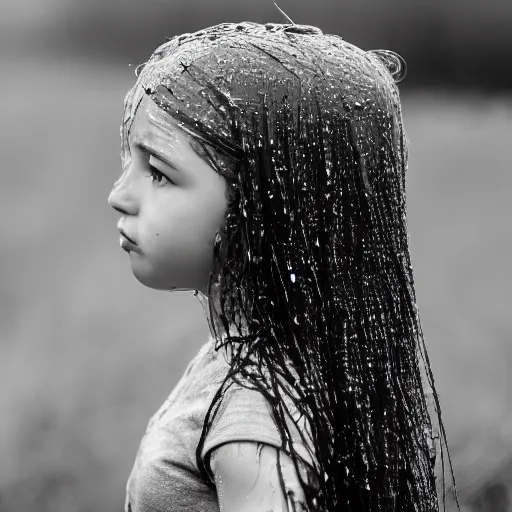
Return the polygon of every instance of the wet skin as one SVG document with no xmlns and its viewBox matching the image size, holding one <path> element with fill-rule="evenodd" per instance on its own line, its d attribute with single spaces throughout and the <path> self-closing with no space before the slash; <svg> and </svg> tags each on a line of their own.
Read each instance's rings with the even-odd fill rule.
<svg viewBox="0 0 512 512">
<path fill-rule="evenodd" d="M 129 255 L 133 274 L 145 286 L 159 290 L 196 289 L 206 294 L 209 276 L 213 261 L 213 242 L 216 232 L 223 225 L 226 206 L 226 181 L 193 150 L 189 142 L 190 136 L 178 127 L 175 121 L 155 104 L 149 97 L 144 96 L 134 118 L 129 135 L 129 151 L 122 155 L 123 174 L 115 184 L 107 201 L 121 216 L 118 226 L 137 245 L 123 244 Z"/>
</svg>

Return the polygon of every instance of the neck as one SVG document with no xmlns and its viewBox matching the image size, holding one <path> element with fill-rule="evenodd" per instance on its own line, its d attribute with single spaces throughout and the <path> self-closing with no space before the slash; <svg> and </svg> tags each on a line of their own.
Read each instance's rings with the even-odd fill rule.
<svg viewBox="0 0 512 512">
<path fill-rule="evenodd" d="M 203 291 L 199 290 L 193 290 L 194 295 L 200 303 L 203 309 L 209 328 L 211 337 L 213 337 L 212 319 L 210 312 L 210 299 Z M 239 336 L 240 334 L 237 329 L 234 325 L 231 326 L 229 331 L 231 336 Z M 217 294 L 214 294 L 214 298 L 215 302 L 214 307 L 216 311 L 220 311 L 220 305 Z M 248 330 L 246 325 L 244 322 L 241 327 L 242 335 L 247 334 Z"/>
</svg>

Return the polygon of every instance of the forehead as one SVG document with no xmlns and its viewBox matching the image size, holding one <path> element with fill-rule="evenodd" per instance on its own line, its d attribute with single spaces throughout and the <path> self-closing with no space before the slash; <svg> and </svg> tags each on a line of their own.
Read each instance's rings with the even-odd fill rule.
<svg viewBox="0 0 512 512">
<path fill-rule="evenodd" d="M 154 138 L 155 132 L 159 132 L 160 134 L 170 136 L 174 138 L 180 129 L 176 121 L 167 113 L 157 106 L 151 98 L 145 94 L 141 101 L 132 121 L 131 127 L 129 131 L 129 137 L 131 141 L 136 142 L 143 140 Z"/>
<path fill-rule="evenodd" d="M 136 86 L 130 91 L 125 100 L 125 114 L 123 122 L 122 137 L 124 145 L 133 144 L 137 144 L 143 141 L 149 141 L 153 140 L 157 137 L 163 137 L 173 140 L 177 140 L 178 133 L 182 131 L 176 121 L 167 113 L 156 105 L 152 99 L 148 96 L 140 85 L 136 83 Z"/>
</svg>

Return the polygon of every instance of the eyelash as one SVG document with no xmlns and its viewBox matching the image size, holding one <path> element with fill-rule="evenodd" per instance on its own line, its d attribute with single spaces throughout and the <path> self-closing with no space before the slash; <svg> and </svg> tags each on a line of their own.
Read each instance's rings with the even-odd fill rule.
<svg viewBox="0 0 512 512">
<path fill-rule="evenodd" d="M 169 183 L 172 183 L 167 177 L 152 165 L 148 163 L 150 170 L 150 174 L 147 176 L 152 178 L 152 183 L 158 182 L 159 184 L 163 181 L 161 180 L 165 180 Z"/>
</svg>

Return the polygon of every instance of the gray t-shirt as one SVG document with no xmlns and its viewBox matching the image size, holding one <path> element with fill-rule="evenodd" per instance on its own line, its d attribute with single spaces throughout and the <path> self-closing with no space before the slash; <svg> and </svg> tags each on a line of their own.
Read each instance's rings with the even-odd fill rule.
<svg viewBox="0 0 512 512">
<path fill-rule="evenodd" d="M 229 370 L 223 350 L 215 352 L 213 339 L 211 337 L 189 364 L 180 380 L 166 401 L 150 420 L 136 457 L 135 463 L 127 484 L 125 512 L 220 512 L 216 491 L 206 484 L 197 467 L 195 454 L 206 413 L 216 392 Z M 280 435 L 271 416 L 270 406 L 260 392 L 233 385 L 223 399 L 218 413 L 205 441 L 201 456 L 210 474 L 209 457 L 211 451 L 222 444 L 235 441 L 251 441 L 268 444 L 279 448 L 281 444 Z M 300 435 L 290 421 L 289 426 L 294 443 L 301 441 Z"/>
</svg>

